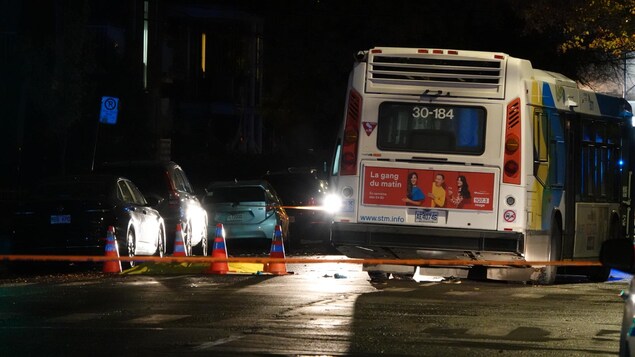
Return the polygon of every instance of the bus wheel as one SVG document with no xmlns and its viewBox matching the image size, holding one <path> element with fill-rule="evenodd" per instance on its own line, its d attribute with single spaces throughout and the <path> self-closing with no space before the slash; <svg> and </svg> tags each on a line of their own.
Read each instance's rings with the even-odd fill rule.
<svg viewBox="0 0 635 357">
<path fill-rule="evenodd" d="M 389 280 L 389 274 L 385 272 L 381 271 L 368 271 L 369 278 L 371 279 L 371 282 L 381 282 Z"/>
<path fill-rule="evenodd" d="M 610 274 L 611 269 L 610 268 L 601 266 L 602 267 L 594 267 L 590 268 L 590 270 L 587 275 L 587 278 L 592 282 L 603 282 L 607 281 L 610 275 Z"/>
<path fill-rule="evenodd" d="M 607 267 L 601 266 L 597 266 L 595 267 L 589 267 L 585 272 L 589 281 L 594 282 L 604 282 L 608 280 L 610 276 L 611 269 Z M 624 239 L 621 235 L 620 222 L 618 216 L 613 216 L 611 220 L 609 239 Z"/>
<path fill-rule="evenodd" d="M 559 224 L 554 223 L 551 228 L 550 240 L 549 257 L 549 261 L 557 261 L 560 254 L 559 255 L 560 244 L 562 236 L 562 232 Z M 549 265 L 542 268 L 540 275 L 537 282 L 542 285 L 550 285 L 554 283 L 556 278 L 558 266 L 554 265 Z"/>
</svg>

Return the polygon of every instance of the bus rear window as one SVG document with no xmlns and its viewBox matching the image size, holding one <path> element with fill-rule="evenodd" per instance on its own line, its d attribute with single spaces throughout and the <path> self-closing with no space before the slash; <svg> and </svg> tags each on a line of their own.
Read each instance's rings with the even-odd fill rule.
<svg viewBox="0 0 635 357">
<path fill-rule="evenodd" d="M 486 110 L 482 107 L 476 107 L 406 103 L 383 102 L 379 108 L 378 131 L 378 148 L 382 150 L 478 155 L 484 152 Z"/>
</svg>

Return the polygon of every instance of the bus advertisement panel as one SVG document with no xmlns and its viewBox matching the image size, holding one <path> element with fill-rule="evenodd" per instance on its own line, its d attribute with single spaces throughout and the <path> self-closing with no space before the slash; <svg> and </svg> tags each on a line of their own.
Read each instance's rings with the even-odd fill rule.
<svg viewBox="0 0 635 357">
<path fill-rule="evenodd" d="M 416 206 L 430 208 L 441 208 L 451 210 L 466 210 L 493 211 L 494 173 L 441 170 L 396 168 L 369 166 L 364 166 L 363 193 L 363 204 L 368 205 L 397 206 Z"/>
</svg>

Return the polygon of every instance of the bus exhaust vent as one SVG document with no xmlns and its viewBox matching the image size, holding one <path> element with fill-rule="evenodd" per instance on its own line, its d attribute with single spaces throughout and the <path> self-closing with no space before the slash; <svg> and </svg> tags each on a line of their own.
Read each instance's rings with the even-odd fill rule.
<svg viewBox="0 0 635 357">
<path fill-rule="evenodd" d="M 504 89 L 505 59 L 462 56 L 458 59 L 456 55 L 438 55 L 411 53 L 400 54 L 394 53 L 371 53 L 368 58 L 368 71 L 366 91 L 370 93 L 387 93 L 432 96 L 443 96 L 489 98 L 503 99 L 504 95 Z"/>
</svg>

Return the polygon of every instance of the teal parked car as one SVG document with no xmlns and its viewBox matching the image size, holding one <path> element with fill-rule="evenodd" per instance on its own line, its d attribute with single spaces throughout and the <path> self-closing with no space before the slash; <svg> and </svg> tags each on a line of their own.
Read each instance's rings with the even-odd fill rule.
<svg viewBox="0 0 635 357">
<path fill-rule="evenodd" d="M 203 199 L 203 206 L 207 211 L 210 222 L 209 227 L 214 230 L 218 223 L 224 224 L 225 236 L 228 246 L 239 241 L 243 243 L 252 242 L 254 244 L 271 243 L 276 225 L 281 225 L 283 240 L 287 246 L 289 242 L 289 218 L 278 195 L 270 183 L 264 180 L 249 180 L 245 181 L 212 182 L 206 187 L 206 193 Z M 209 231 L 210 241 L 214 238 L 215 232 Z"/>
</svg>

